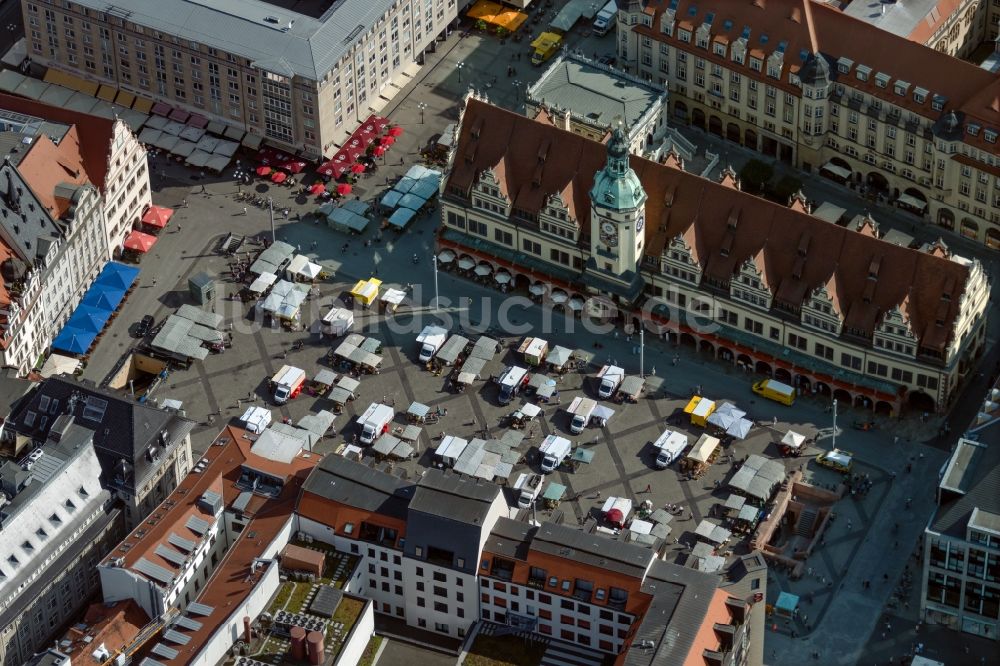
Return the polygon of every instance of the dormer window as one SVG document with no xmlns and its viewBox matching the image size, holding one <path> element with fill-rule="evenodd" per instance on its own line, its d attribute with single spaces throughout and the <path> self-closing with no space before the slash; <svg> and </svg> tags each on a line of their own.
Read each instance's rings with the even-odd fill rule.
<svg viewBox="0 0 1000 666">
<path fill-rule="evenodd" d="M 726 53 L 726 49 L 725 45 L 719 42 L 714 42 L 713 49 L 715 54 L 724 57 Z"/>
<path fill-rule="evenodd" d="M 980 131 L 980 126 L 974 124 L 970 124 L 967 128 L 967 133 L 972 136 L 978 136 Z"/>
<path fill-rule="evenodd" d="M 875 78 L 877 87 L 882 88 L 886 88 L 890 79 L 889 75 L 879 72 L 881 73 L 877 73 Z"/>
<path fill-rule="evenodd" d="M 936 111 L 942 111 L 946 102 L 947 101 L 945 97 L 938 95 L 934 95 L 932 102 L 932 109 Z"/>
<path fill-rule="evenodd" d="M 850 70 L 853 65 L 853 61 L 847 58 L 840 58 L 837 62 L 838 72 L 843 74 L 847 74 Z"/>
<path fill-rule="evenodd" d="M 691 32 L 684 30 L 678 30 L 678 36 L 681 42 L 690 43 Z"/>
<path fill-rule="evenodd" d="M 859 80 L 864 82 L 868 80 L 871 72 L 872 71 L 870 67 L 863 65 L 858 65 L 856 69 L 856 78 Z"/>
<path fill-rule="evenodd" d="M 984 137 L 986 141 L 992 144 L 997 142 L 997 132 L 992 130 L 986 130 L 984 133 Z"/>
<path fill-rule="evenodd" d="M 906 82 L 901 81 L 897 81 L 894 85 L 894 92 L 898 95 L 905 96 L 910 85 Z"/>
</svg>

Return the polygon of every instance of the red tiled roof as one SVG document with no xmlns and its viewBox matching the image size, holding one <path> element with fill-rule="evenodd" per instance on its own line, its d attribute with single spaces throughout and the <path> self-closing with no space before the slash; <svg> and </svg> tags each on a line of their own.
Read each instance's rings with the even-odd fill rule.
<svg viewBox="0 0 1000 666">
<path fill-rule="evenodd" d="M 70 649 L 61 649 L 72 658 L 84 662 L 91 661 L 89 654 L 103 645 L 112 655 L 123 649 L 133 641 L 140 631 L 150 620 L 145 611 L 132 598 L 109 605 L 102 603 L 89 605 L 80 628 L 74 627 L 69 629 L 63 639 L 72 642 Z"/>
<path fill-rule="evenodd" d="M 73 143 L 74 152 L 78 153 L 76 160 L 81 163 L 90 183 L 103 192 L 109 166 L 108 162 L 114 133 L 114 120 L 91 115 L 7 94 L 0 93 L 0 108 L 39 117 L 48 120 L 76 126 L 77 134 Z"/>
<path fill-rule="evenodd" d="M 739 39 L 746 25 L 752 30 L 746 46 L 754 57 L 766 58 L 784 42 L 784 66 L 789 70 L 802 64 L 800 53 L 813 53 L 813 40 L 821 52 L 831 59 L 848 58 L 854 63 L 848 74 L 837 74 L 835 61 L 830 65 L 837 82 L 880 98 L 929 119 L 935 119 L 941 114 L 931 108 L 933 94 L 942 95 L 948 99 L 945 109 L 958 109 L 1000 130 L 1000 76 L 901 36 L 894 35 L 824 4 L 810 3 L 808 12 L 800 11 L 809 0 L 716 0 L 707 3 L 702 0 L 679 0 L 675 16 L 677 24 L 693 32 L 700 27 L 708 13 L 715 13 L 711 29 L 712 38 L 727 37 L 730 44 Z M 698 49 L 694 43 L 680 43 L 676 33 L 671 37 L 660 32 L 660 20 L 672 0 L 652 0 L 657 8 L 651 26 L 635 25 L 632 30 L 688 51 L 695 51 L 708 61 L 723 63 L 727 67 L 741 67 L 727 56 L 718 56 L 710 49 Z M 790 84 L 785 70 L 779 80 L 751 70 L 748 62 L 741 68 L 744 74 L 799 95 L 799 88 Z M 984 141 L 981 132 L 979 137 L 965 136 L 964 142 L 992 152 L 997 147 Z M 866 65 L 874 70 L 866 82 L 856 78 L 857 65 Z M 923 103 L 917 103 L 912 96 L 914 87 L 924 88 L 931 93 Z M 896 95 L 892 85 L 897 80 L 910 83 L 907 95 Z M 884 89 L 877 86 L 874 75 L 880 72 L 892 78 Z M 760 41 L 763 35 L 768 36 L 765 44 Z M 802 19 L 804 15 L 811 16 L 811 21 Z M 810 26 L 815 37 L 810 37 Z"/>
<path fill-rule="evenodd" d="M 71 205 L 70 201 L 62 197 L 56 196 L 56 187 L 64 182 L 82 185 L 88 183 L 88 175 L 85 170 L 81 155 L 78 129 L 74 126 L 69 129 L 57 146 L 46 136 L 39 136 L 35 138 L 28 153 L 21 159 L 17 169 L 41 203 L 55 219 L 61 219 Z"/>
<path fill-rule="evenodd" d="M 969 269 L 956 261 L 891 244 L 679 170 L 632 155 L 631 164 L 647 193 L 645 254 L 658 258 L 671 238 L 682 237 L 707 277 L 726 282 L 749 259 L 758 263 L 775 297 L 796 307 L 817 288 L 834 282 L 836 294 L 831 294 L 844 314 L 846 327 L 872 334 L 885 312 L 908 300 L 910 316 L 923 346 L 942 350 L 948 345 Z M 607 151 L 601 143 L 470 98 L 464 113 L 448 187 L 468 192 L 480 173 L 504 160 L 503 187 L 510 195 L 515 208 L 537 213 L 550 194 L 565 192 L 571 185 L 577 220 L 585 234 L 589 227 L 590 202 L 588 194 L 597 171 L 603 168 Z"/>
</svg>

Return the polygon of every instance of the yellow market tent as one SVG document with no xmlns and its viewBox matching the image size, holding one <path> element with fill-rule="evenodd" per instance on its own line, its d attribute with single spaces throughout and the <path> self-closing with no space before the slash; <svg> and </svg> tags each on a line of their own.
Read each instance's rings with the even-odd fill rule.
<svg viewBox="0 0 1000 666">
<path fill-rule="evenodd" d="M 479 0 L 467 11 L 467 16 L 474 20 L 481 20 L 488 24 L 506 29 L 511 32 L 516 31 L 528 18 L 527 14 L 512 8 L 504 6 L 491 0 Z"/>
<path fill-rule="evenodd" d="M 704 427 L 706 426 L 708 417 L 715 411 L 716 405 L 714 401 L 698 396 L 694 396 L 684 408 L 684 412 L 690 415 L 692 424 Z"/>
<path fill-rule="evenodd" d="M 350 294 L 362 301 L 365 307 L 369 307 L 378 297 L 380 288 L 382 281 L 375 278 L 370 278 L 367 280 L 359 280 L 351 290 Z"/>
</svg>

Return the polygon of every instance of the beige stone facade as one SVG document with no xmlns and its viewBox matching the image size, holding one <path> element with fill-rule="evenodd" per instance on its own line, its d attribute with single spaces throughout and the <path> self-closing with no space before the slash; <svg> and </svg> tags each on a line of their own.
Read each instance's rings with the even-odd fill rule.
<svg viewBox="0 0 1000 666">
<path fill-rule="evenodd" d="M 22 0 L 29 55 L 32 62 L 183 109 L 260 136 L 280 148 L 312 158 L 331 155 L 370 114 L 382 108 L 397 92 L 400 80 L 457 15 L 456 0 L 381 0 L 385 12 L 374 14 L 369 3 L 354 0 L 326 7 L 321 16 L 304 16 L 261 0 L 228 0 L 216 7 L 172 0 L 151 4 L 143 0 L 127 0 L 112 7 L 96 0 L 54 3 Z M 344 26 L 358 24 L 350 33 Z"/>
<path fill-rule="evenodd" d="M 681 2 L 675 12 L 665 2 L 653 7 L 632 3 L 619 12 L 618 35 L 619 55 L 628 70 L 669 89 L 673 123 L 686 123 L 809 171 L 819 173 L 920 214 L 927 223 L 937 224 L 994 248 L 1000 248 L 1000 154 L 996 148 L 1000 124 L 1000 76 L 893 35 L 821 5 L 784 0 L 767 3 L 768 16 L 750 11 L 756 6 L 748 2 L 741 18 L 712 20 L 703 11 L 690 15 L 688 2 Z M 809 57 L 818 49 L 831 71 L 825 85 L 804 86 L 800 76 Z M 892 40 L 899 57 L 893 62 L 881 62 L 865 43 Z M 850 41 L 834 37 L 852 34 Z"/>
</svg>

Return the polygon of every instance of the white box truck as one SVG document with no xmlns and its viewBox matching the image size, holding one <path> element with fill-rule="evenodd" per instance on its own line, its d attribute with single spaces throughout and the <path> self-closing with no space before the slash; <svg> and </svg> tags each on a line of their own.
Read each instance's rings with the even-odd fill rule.
<svg viewBox="0 0 1000 666">
<path fill-rule="evenodd" d="M 529 508 L 539 495 L 544 484 L 543 478 L 540 474 L 530 473 L 521 473 L 513 487 L 518 493 L 518 497 L 517 504 L 519 508 Z"/>
<path fill-rule="evenodd" d="M 306 379 L 306 374 L 304 370 L 293 366 L 285 365 L 271 378 L 271 384 L 273 393 L 273 397 L 276 404 L 283 404 L 294 398 L 299 394 Z"/>
<path fill-rule="evenodd" d="M 417 337 L 416 341 L 420 349 L 418 358 L 420 362 L 425 363 L 431 360 L 436 352 L 441 348 L 448 336 L 447 330 L 439 326 L 427 325 Z"/>
<path fill-rule="evenodd" d="M 610 0 L 596 15 L 593 22 L 593 31 L 596 35 L 601 36 L 605 35 L 611 28 L 614 24 L 618 10 L 616 0 Z"/>
<path fill-rule="evenodd" d="M 539 447 L 539 452 L 542 456 L 541 469 L 543 473 L 550 473 L 556 470 L 570 453 L 572 446 L 570 441 L 564 438 L 554 435 L 549 435 L 543 441 Z"/>
<path fill-rule="evenodd" d="M 509 404 L 529 382 L 529 375 L 527 369 L 519 366 L 508 366 L 497 379 L 500 389 L 498 400 L 501 405 Z"/>
<path fill-rule="evenodd" d="M 610 365 L 604 365 L 597 376 L 599 381 L 598 394 L 599 398 L 604 399 L 609 399 L 613 396 L 620 386 L 625 376 L 624 370 L 618 366 Z"/>
<path fill-rule="evenodd" d="M 576 397 L 567 409 L 567 411 L 570 415 L 570 420 L 569 429 L 572 434 L 580 434 L 588 425 L 592 415 L 597 405 L 596 401 L 592 399 L 583 397 Z"/>
<path fill-rule="evenodd" d="M 360 439 L 362 444 L 369 445 L 373 443 L 377 438 L 388 431 L 391 422 L 394 416 L 394 411 L 391 406 L 380 403 L 372 403 L 362 416 L 358 417 L 357 421 L 361 430 Z"/>
<path fill-rule="evenodd" d="M 263 407 L 257 406 L 250 406 L 239 420 L 244 423 L 244 426 L 247 431 L 257 434 L 262 433 L 266 427 L 270 424 L 272 417 L 271 411 Z"/>
<path fill-rule="evenodd" d="M 652 445 L 657 451 L 655 462 L 656 469 L 664 469 L 681 457 L 688 444 L 688 437 L 683 433 L 667 429 L 661 435 Z"/>
</svg>

